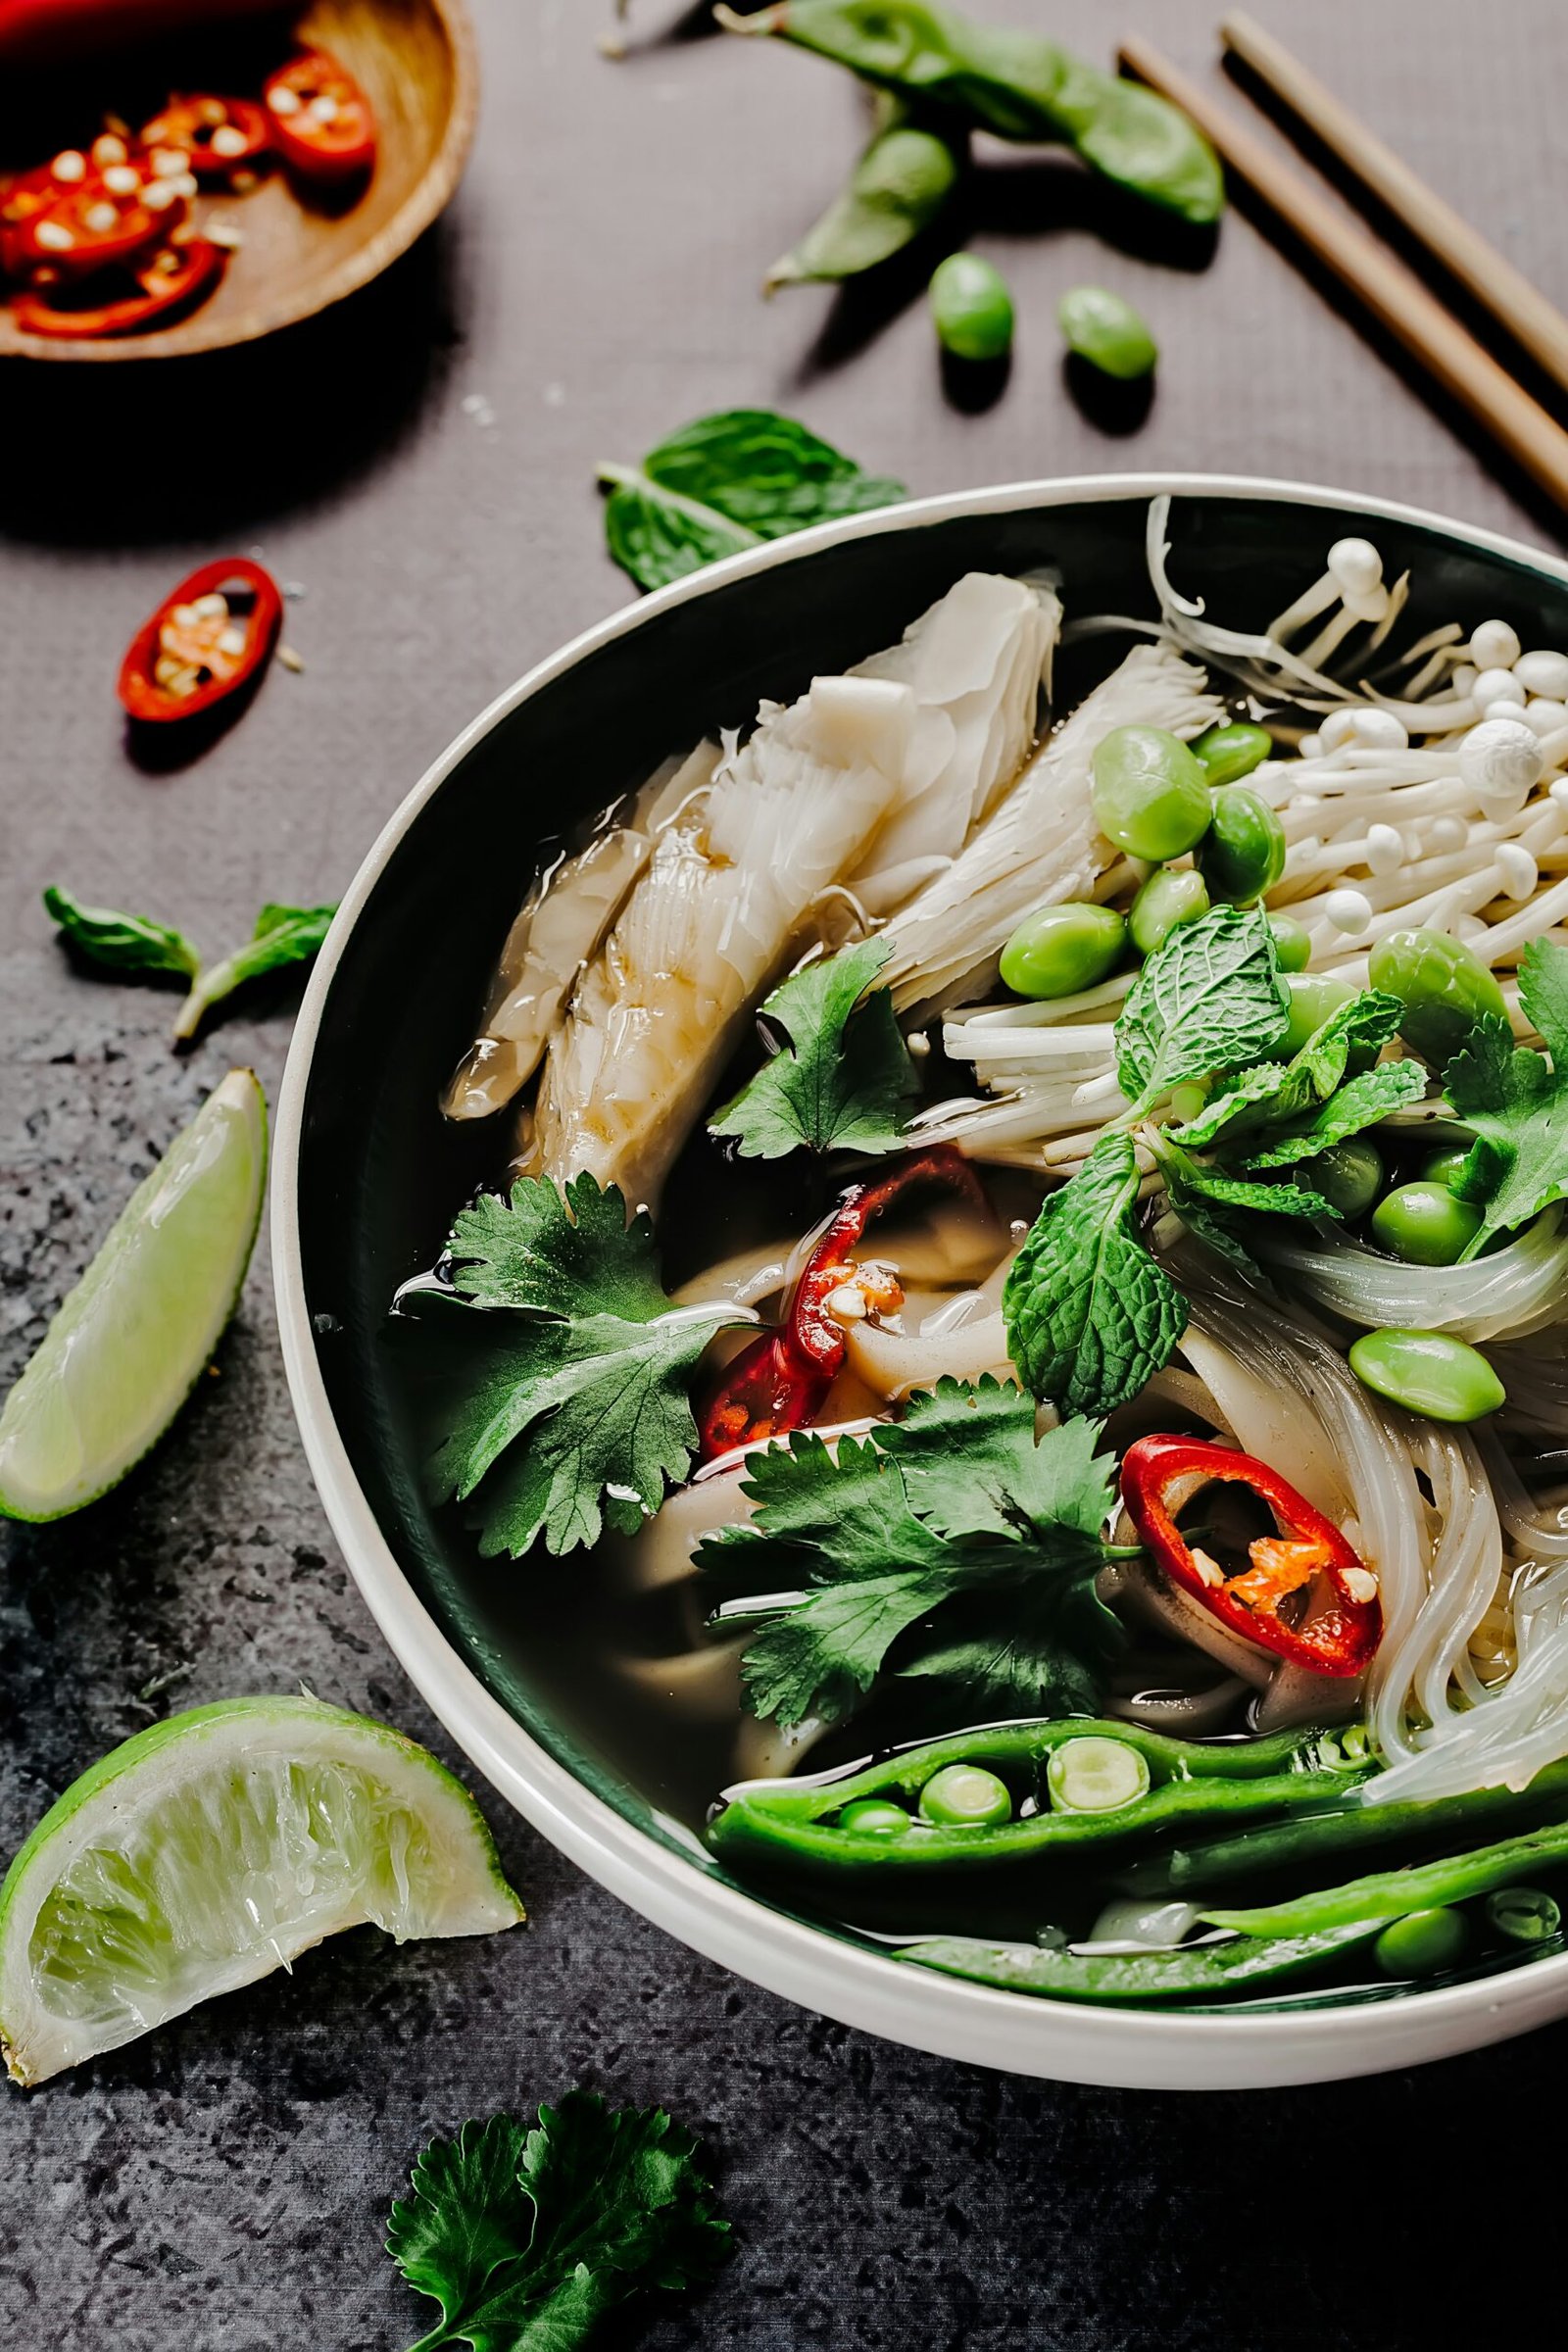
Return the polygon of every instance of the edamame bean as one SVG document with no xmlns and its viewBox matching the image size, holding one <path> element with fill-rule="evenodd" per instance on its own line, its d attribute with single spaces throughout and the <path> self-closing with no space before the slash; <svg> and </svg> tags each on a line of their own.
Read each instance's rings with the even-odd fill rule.
<svg viewBox="0 0 1568 2352">
<path fill-rule="evenodd" d="M 1245 785 L 1223 788 L 1213 795 L 1211 826 L 1197 850 L 1197 861 L 1213 899 L 1240 906 L 1253 903 L 1280 880 L 1286 861 L 1287 842 L 1283 823 L 1275 809 Z"/>
<path fill-rule="evenodd" d="M 1089 903 L 1069 903 L 1041 908 L 1017 927 L 1004 948 L 999 965 L 1004 983 L 1017 994 L 1032 1000 L 1047 1000 L 1075 994 L 1106 978 L 1125 950 L 1126 925 L 1115 909 Z"/>
<path fill-rule="evenodd" d="M 1241 780 L 1272 755 L 1273 741 L 1267 729 L 1249 721 L 1218 722 L 1192 741 L 1191 748 L 1207 771 L 1211 785 L 1224 786 Z"/>
<path fill-rule="evenodd" d="M 1420 1175 L 1424 1181 L 1451 1186 L 1470 1157 L 1471 1146 L 1464 1141 L 1445 1145 L 1430 1155 L 1421 1166 Z"/>
<path fill-rule="evenodd" d="M 1092 804 L 1096 820 L 1104 836 L 1131 856 L 1160 862 L 1194 850 L 1209 826 L 1212 803 L 1204 768 L 1180 738 L 1161 729 L 1130 724 L 1111 730 L 1097 747 L 1093 759 Z"/>
<path fill-rule="evenodd" d="M 1395 931 L 1375 946 L 1369 959 L 1370 986 L 1398 999 L 1404 1007 L 1399 1032 L 1409 1046 L 1439 1072 L 1468 1042 L 1478 1020 L 1487 1013 L 1505 1019 L 1506 1007 L 1496 976 L 1461 942 L 1432 929 Z"/>
<path fill-rule="evenodd" d="M 1493 1929 L 1508 1940 L 1524 1944 L 1544 1942 L 1556 1936 L 1561 1926 L 1561 1912 L 1557 1901 L 1548 1893 L 1527 1886 L 1496 1888 L 1486 1899 L 1486 1914 Z"/>
<path fill-rule="evenodd" d="M 990 1827 L 1011 1819 L 1012 1805 L 1009 1789 L 997 1775 L 981 1767 L 955 1764 L 938 1771 L 920 1791 L 919 1810 L 924 1820 L 941 1827 Z"/>
<path fill-rule="evenodd" d="M 1152 1786 L 1148 1759 L 1131 1743 L 1096 1735 L 1072 1738 L 1053 1750 L 1047 1766 L 1048 1790 L 1053 1810 L 1097 1813 L 1118 1810 L 1146 1795 Z"/>
<path fill-rule="evenodd" d="M 1010 292 L 999 270 L 979 256 L 960 252 L 948 256 L 933 272 L 928 294 L 938 338 L 944 349 L 957 359 L 980 363 L 997 361 L 1007 355 L 1013 338 L 1014 313 Z"/>
<path fill-rule="evenodd" d="M 1128 928 L 1134 947 L 1146 956 L 1158 951 L 1176 928 L 1208 912 L 1210 904 L 1207 888 L 1201 876 L 1193 868 L 1161 867 L 1150 875 L 1135 898 L 1128 918 Z"/>
<path fill-rule="evenodd" d="M 1434 1908 L 1411 1913 L 1394 1922 L 1379 1935 L 1373 1946 L 1373 1957 L 1384 1975 L 1397 1979 L 1419 1978 L 1440 1974 L 1455 1965 L 1469 1940 L 1467 1926 L 1461 1914 L 1451 1908 Z"/>
<path fill-rule="evenodd" d="M 1315 1032 L 1341 1004 L 1348 1002 L 1355 992 L 1346 983 L 1328 974 L 1288 974 L 1289 1002 L 1286 1032 L 1269 1059 L 1289 1059 L 1300 1051 Z"/>
<path fill-rule="evenodd" d="M 1211 1089 L 1207 1080 L 1186 1081 L 1172 1090 L 1170 1098 L 1170 1117 L 1172 1125 L 1181 1125 L 1198 1118 L 1206 1104 Z"/>
<path fill-rule="evenodd" d="M 1158 349 L 1147 324 L 1136 310 L 1120 296 L 1101 287 L 1079 286 L 1064 293 L 1058 305 L 1058 322 L 1067 345 L 1074 354 L 1115 380 L 1130 381 L 1145 377 L 1154 368 Z"/>
<path fill-rule="evenodd" d="M 1391 1328 L 1362 1334 L 1348 1351 L 1350 1367 L 1360 1381 L 1378 1395 L 1425 1418 L 1450 1424 L 1470 1423 L 1497 1409 L 1505 1400 L 1505 1391 L 1494 1368 L 1477 1349 L 1447 1334 Z"/>
<path fill-rule="evenodd" d="M 875 1837 L 899 1837 L 908 1832 L 912 1825 L 910 1816 L 904 1808 L 889 1800 L 864 1798 L 845 1806 L 839 1816 L 838 1826 L 844 1830 Z"/>
<path fill-rule="evenodd" d="M 1301 1165 L 1300 1182 L 1321 1194 L 1348 1223 L 1362 1218 L 1382 1192 L 1385 1181 L 1384 1160 L 1376 1148 L 1365 1136 L 1356 1136 L 1330 1148 Z"/>
<path fill-rule="evenodd" d="M 1388 1194 L 1371 1216 L 1369 1232 L 1375 1246 L 1405 1262 L 1429 1266 L 1446 1266 L 1457 1263 L 1482 1224 L 1480 1210 L 1456 1198 L 1444 1183 L 1418 1182 L 1399 1186 Z"/>
<path fill-rule="evenodd" d="M 1270 914 L 1268 920 L 1281 969 L 1288 974 L 1303 972 L 1310 962 L 1311 947 L 1309 935 L 1302 926 L 1287 916 Z"/>
</svg>

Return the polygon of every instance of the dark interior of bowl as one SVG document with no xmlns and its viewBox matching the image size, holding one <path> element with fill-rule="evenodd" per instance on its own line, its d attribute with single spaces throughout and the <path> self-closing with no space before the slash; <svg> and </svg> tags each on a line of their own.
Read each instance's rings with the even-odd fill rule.
<svg viewBox="0 0 1568 2352">
<path fill-rule="evenodd" d="M 348 1455 L 387 1542 L 444 1635 L 527 1731 L 628 1818 L 696 1858 L 693 1786 L 645 1726 L 574 1698 L 568 1613 L 561 1607 L 580 1561 L 482 1561 L 458 1510 L 427 1501 L 404 1339 L 387 1311 L 399 1286 L 432 1264 L 455 1210 L 478 1183 L 499 1181 L 508 1151 L 494 1121 L 452 1127 L 437 1112 L 437 1093 L 469 1038 L 498 947 L 551 838 L 641 782 L 662 760 L 719 727 L 745 725 L 762 697 L 787 698 L 889 642 L 968 568 L 1058 575 L 1068 614 L 1154 612 L 1144 558 L 1147 502 L 1142 496 L 955 518 L 891 529 L 786 562 L 658 613 L 568 668 L 485 732 L 412 822 L 380 875 L 333 977 L 309 1076 L 299 1184 L 304 1278 L 323 1378 Z M 1347 532 L 1372 536 L 1391 579 L 1409 566 L 1413 593 L 1398 632 L 1404 644 L 1448 619 L 1507 618 L 1528 646 L 1568 640 L 1568 589 L 1535 569 L 1417 525 L 1280 499 L 1195 494 L 1177 499 L 1171 514 L 1172 581 L 1229 626 L 1258 630 L 1320 572 L 1328 546 Z M 1125 648 L 1120 639 L 1074 658 L 1102 669 Z"/>
</svg>

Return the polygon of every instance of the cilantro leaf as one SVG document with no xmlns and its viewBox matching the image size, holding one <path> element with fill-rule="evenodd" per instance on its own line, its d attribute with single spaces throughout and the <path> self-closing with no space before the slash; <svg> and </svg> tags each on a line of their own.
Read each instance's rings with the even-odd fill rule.
<svg viewBox="0 0 1568 2352">
<path fill-rule="evenodd" d="M 323 942 L 336 911 L 334 904 L 307 908 L 269 904 L 261 909 L 251 940 L 219 962 L 203 970 L 192 986 L 175 1028 L 175 1038 L 191 1038 L 213 1005 L 250 980 L 314 957 Z"/>
<path fill-rule="evenodd" d="M 710 1123 L 710 1133 L 735 1138 L 742 1157 L 781 1158 L 801 1146 L 820 1154 L 836 1149 L 876 1154 L 902 1147 L 904 1117 L 917 1092 L 917 1080 L 887 991 L 872 984 L 892 952 L 884 941 L 871 939 L 815 963 L 784 982 L 760 1006 L 760 1023 L 772 1038 L 770 1059 Z"/>
<path fill-rule="evenodd" d="M 836 1445 L 801 1435 L 755 1457 L 743 1491 L 756 1507 L 753 1525 L 716 1532 L 698 1550 L 699 1567 L 764 1594 L 721 1609 L 719 1623 L 765 1614 L 770 1620 L 747 1647 L 741 1669 L 748 1707 L 786 1726 L 813 1715 L 838 1721 L 886 1668 L 960 1680 L 978 1703 L 1049 1713 L 1093 1706 L 1101 1695 L 1102 1666 L 1118 1647 L 1119 1628 L 1093 1586 L 1104 1556 L 1101 1533 L 1111 1506 L 1107 1460 L 1096 1454 L 1099 1425 L 1068 1422 L 1035 1442 L 1033 1401 L 1018 1388 L 986 1380 L 973 1389 L 949 1380 L 911 1401 L 906 1421 Z M 911 1655 L 906 1640 L 929 1617 L 937 1621 Z"/>
<path fill-rule="evenodd" d="M 539 1537 L 555 1554 L 597 1542 L 604 1522 L 627 1534 L 661 1506 L 667 1484 L 685 1476 L 698 1441 L 687 1385 L 702 1352 L 718 1331 L 753 1317 L 729 1303 L 673 1308 L 659 1282 L 650 1222 L 643 1214 L 627 1226 L 621 1194 L 585 1174 L 567 1184 L 564 1199 L 548 1178 L 518 1179 L 508 1201 L 488 1195 L 459 1216 L 448 1244 L 453 1293 L 473 1316 L 471 1369 L 450 1430 L 431 1460 L 431 1481 L 437 1498 L 466 1499 L 485 1482 L 479 1500 L 480 1552 L 521 1556 Z M 527 1448 L 508 1453 L 526 1435 Z"/>
<path fill-rule="evenodd" d="M 1226 906 L 1178 928 L 1143 967 L 1127 997 L 1115 1032 L 1119 1083 L 1138 1119 L 1177 1084 L 1237 1068 L 1258 1060 L 1280 1043 L 1287 1025 L 1289 999 L 1267 918 L 1259 909 L 1242 910 Z"/>
<path fill-rule="evenodd" d="M 730 2253 L 729 2225 L 720 2217 L 696 2140 L 662 2110 L 608 2109 L 596 2096 L 571 2090 L 554 2110 L 542 2106 L 533 2132 L 505 2114 L 465 2125 L 454 2141 L 432 2140 L 415 2164 L 409 2200 L 393 2204 L 386 2247 L 411 2286 L 439 2304 L 442 2321 L 420 2340 L 417 2352 L 467 2343 L 476 2352 L 568 2352 L 585 2341 L 600 2317 L 646 2289 L 682 2289 L 707 2281 Z"/>
<path fill-rule="evenodd" d="M 195 975 L 199 960 L 197 951 L 184 935 L 145 917 L 81 905 L 72 894 L 55 885 L 42 892 L 45 908 L 70 944 L 87 957 L 112 969 Z"/>
<path fill-rule="evenodd" d="M 1568 1195 L 1568 949 L 1538 941 L 1527 949 L 1520 964 L 1520 998 L 1524 1012 L 1551 1047 L 1553 1061 L 1534 1050 L 1515 1046 L 1508 1021 L 1493 1013 L 1480 1017 L 1466 1048 L 1448 1063 L 1444 1088 L 1455 1114 L 1475 1131 L 1477 1141 L 1453 1190 L 1482 1209 L 1482 1225 L 1463 1255 L 1472 1259 L 1495 1233 L 1512 1230 Z"/>
<path fill-rule="evenodd" d="M 1105 1414 L 1132 1397 L 1168 1362 L 1187 1321 L 1181 1294 L 1138 1239 L 1136 1223 L 1139 1177 L 1133 1141 L 1118 1129 L 1102 1133 L 1078 1175 L 1047 1199 L 1006 1278 L 1002 1300 L 1009 1352 L 1030 1390 L 1065 1413 Z"/>
</svg>

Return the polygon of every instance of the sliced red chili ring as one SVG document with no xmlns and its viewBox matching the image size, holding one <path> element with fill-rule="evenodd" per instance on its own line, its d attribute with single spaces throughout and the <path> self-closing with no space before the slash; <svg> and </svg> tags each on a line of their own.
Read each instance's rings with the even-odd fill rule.
<svg viewBox="0 0 1568 2352">
<path fill-rule="evenodd" d="M 120 702 L 133 719 L 157 723 L 196 716 L 243 688 L 270 659 L 279 633 L 282 611 L 281 593 L 269 571 L 246 558 L 216 559 L 181 581 L 137 632 L 124 657 L 117 686 Z M 208 681 L 181 695 L 157 682 L 156 669 L 167 626 L 181 608 L 237 585 L 249 591 L 253 604 L 243 622 L 244 648 L 224 658 Z"/>
<path fill-rule="evenodd" d="M 1348 1679 L 1366 1670 L 1382 1635 L 1382 1613 L 1377 1577 L 1339 1530 L 1270 1466 L 1232 1447 L 1194 1438 L 1161 1434 L 1143 1438 L 1128 1448 L 1121 1467 L 1121 1494 L 1140 1540 L 1160 1569 L 1228 1629 L 1291 1663 L 1320 1675 Z M 1204 1550 L 1189 1543 L 1176 1521 L 1199 1491 L 1214 1482 L 1232 1482 L 1252 1491 L 1272 1515 L 1280 1532 L 1250 1544 L 1250 1568 L 1230 1577 Z M 1287 1621 L 1282 1604 L 1314 1583 L 1324 1580 L 1298 1623 Z"/>
<path fill-rule="evenodd" d="M 263 91 L 275 144 L 286 162 L 304 176 L 324 181 L 342 180 L 368 170 L 375 159 L 377 136 L 374 115 L 368 97 L 352 75 L 324 51 L 312 49 L 300 53 L 268 78 Z"/>
<path fill-rule="evenodd" d="M 172 97 L 165 111 L 146 125 L 140 135 L 147 146 L 179 149 L 189 157 L 191 170 L 201 182 L 223 182 L 237 171 L 251 169 L 271 149 L 271 122 L 265 107 L 246 99 L 190 94 Z"/>
<path fill-rule="evenodd" d="M 169 246 L 133 265 L 130 274 L 139 291 L 88 307 L 58 305 L 37 289 L 15 297 L 12 307 L 13 319 L 23 332 L 58 340 L 91 340 L 138 333 L 204 298 L 220 277 L 227 261 L 226 249 L 199 237 L 180 247 Z"/>
<path fill-rule="evenodd" d="M 91 175 L 87 158 L 78 150 L 64 150 L 47 164 L 11 177 L 0 192 L 0 270 L 16 275 L 22 266 L 18 250 L 18 236 L 24 224 Z"/>
<path fill-rule="evenodd" d="M 134 192 L 111 189 L 103 173 L 95 172 L 30 213 L 8 235 L 8 260 L 13 275 L 47 268 L 65 277 L 77 278 L 118 264 L 130 263 L 151 246 L 167 237 L 188 209 L 182 197 L 176 196 L 150 205 L 139 181 Z"/>
</svg>

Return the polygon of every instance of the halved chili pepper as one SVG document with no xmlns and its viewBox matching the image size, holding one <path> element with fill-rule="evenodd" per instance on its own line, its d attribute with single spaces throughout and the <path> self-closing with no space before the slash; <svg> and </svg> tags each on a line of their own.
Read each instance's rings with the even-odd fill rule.
<svg viewBox="0 0 1568 2352">
<path fill-rule="evenodd" d="M 268 78 L 263 93 L 276 146 L 288 164 L 306 177 L 328 182 L 342 180 L 370 169 L 376 153 L 376 122 L 368 97 L 351 74 L 324 51 L 306 49 Z"/>
<path fill-rule="evenodd" d="M 266 109 L 251 100 L 198 94 L 173 96 L 165 110 L 144 127 L 140 136 L 149 148 L 180 149 L 189 157 L 191 171 L 203 182 L 223 182 L 237 171 L 253 169 L 271 147 L 271 123 Z"/>
<path fill-rule="evenodd" d="M 244 558 L 219 559 L 199 568 L 177 586 L 137 632 L 122 662 L 118 687 L 119 701 L 134 719 L 158 723 L 195 716 L 241 689 L 270 657 L 280 629 L 282 602 L 276 583 L 262 566 Z M 193 611 L 200 599 L 219 598 L 221 591 L 238 584 L 252 594 L 251 612 L 241 620 L 220 613 L 217 629 L 201 627 L 208 615 Z M 158 676 L 160 660 L 199 673 L 197 682 L 182 691 Z M 226 645 L 221 641 L 231 628 L 242 642 Z"/>
<path fill-rule="evenodd" d="M 117 264 L 129 262 L 168 235 L 187 210 L 182 197 L 167 198 L 161 208 L 148 202 L 139 180 L 127 188 L 111 187 L 104 173 L 94 172 L 74 186 L 57 192 L 53 200 L 31 211 L 7 235 L 7 263 L 12 274 L 26 274 L 45 267 L 65 277 L 76 278 Z"/>
<path fill-rule="evenodd" d="M 785 1322 L 749 1344 L 729 1364 L 723 1382 L 701 1417 L 701 1455 L 708 1461 L 739 1446 L 806 1427 L 818 1413 L 846 1358 L 845 1327 L 828 1309 L 827 1300 L 855 1274 L 852 1253 L 872 1222 L 914 1189 L 929 1183 L 941 1183 L 985 1206 L 984 1191 L 970 1165 L 954 1147 L 943 1144 L 918 1154 L 876 1183 L 850 1186 L 821 1232 L 797 1282 Z"/>
<path fill-rule="evenodd" d="M 1246 1453 L 1206 1441 L 1175 1435 L 1152 1435 L 1137 1441 L 1122 1458 L 1121 1493 L 1139 1537 L 1160 1569 L 1229 1629 L 1287 1661 L 1325 1676 L 1349 1678 L 1365 1670 L 1381 1639 L 1382 1615 L 1377 1577 L 1336 1527 L 1271 1467 Z M 1192 1545 L 1177 1525 L 1179 1515 L 1201 1489 L 1214 1482 L 1234 1483 L 1252 1492 L 1272 1515 L 1280 1533 L 1250 1544 L 1250 1568 L 1230 1577 L 1202 1548 Z M 1283 1611 L 1292 1594 L 1303 1592 L 1322 1576 L 1329 1595 L 1293 1623 Z"/>
<path fill-rule="evenodd" d="M 139 291 L 89 307 L 72 307 L 52 302 L 39 290 L 17 296 L 11 310 L 16 325 L 24 333 L 60 340 L 89 340 L 138 333 L 202 299 L 217 282 L 227 263 L 227 250 L 199 237 L 180 247 L 168 246 L 132 265 L 129 274 Z"/>
</svg>

